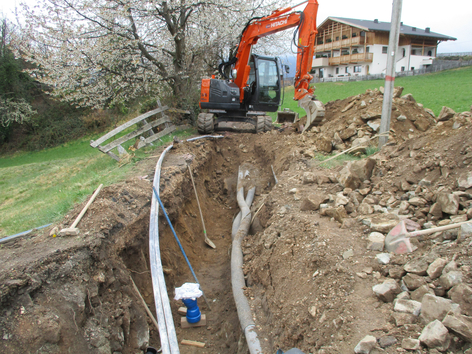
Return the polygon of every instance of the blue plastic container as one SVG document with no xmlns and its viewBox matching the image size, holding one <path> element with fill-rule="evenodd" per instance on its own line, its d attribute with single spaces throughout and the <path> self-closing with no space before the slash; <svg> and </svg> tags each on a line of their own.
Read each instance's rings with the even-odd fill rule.
<svg viewBox="0 0 472 354">
<path fill-rule="evenodd" d="M 183 302 L 187 308 L 187 312 L 186 316 L 188 324 L 189 323 L 196 323 L 200 321 L 201 319 L 201 313 L 197 303 L 197 299 L 182 299 Z"/>
</svg>

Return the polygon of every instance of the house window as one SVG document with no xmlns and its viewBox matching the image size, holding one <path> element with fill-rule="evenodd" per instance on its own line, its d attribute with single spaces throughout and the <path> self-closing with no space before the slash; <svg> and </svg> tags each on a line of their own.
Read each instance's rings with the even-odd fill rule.
<svg viewBox="0 0 472 354">
<path fill-rule="evenodd" d="M 382 48 L 382 52 L 383 54 L 387 54 L 388 48 L 387 46 L 383 46 Z"/>
<path fill-rule="evenodd" d="M 352 38 L 353 38 L 357 37 L 357 33 L 352 33 Z"/>
<path fill-rule="evenodd" d="M 348 67 L 345 67 L 345 73 L 348 73 Z"/>
<path fill-rule="evenodd" d="M 336 70 L 336 74 L 339 74 L 339 67 L 337 67 Z"/>
<path fill-rule="evenodd" d="M 337 36 L 336 39 L 336 41 L 339 41 L 339 36 Z"/>
<path fill-rule="evenodd" d="M 415 71 L 415 67 L 411 67 L 412 72 L 414 69 Z"/>
<path fill-rule="evenodd" d="M 432 52 L 433 51 L 429 50 L 427 55 L 430 56 L 432 56 Z"/>
<path fill-rule="evenodd" d="M 406 53 L 406 51 L 404 47 L 403 49 L 403 57 L 405 57 Z"/>
<path fill-rule="evenodd" d="M 405 72 L 405 67 L 403 65 L 401 68 L 402 73 L 404 70 Z"/>
<path fill-rule="evenodd" d="M 366 53 L 369 53 L 370 51 L 370 47 L 367 46 L 366 49 Z"/>
<path fill-rule="evenodd" d="M 352 50 L 352 54 L 357 54 L 358 52 L 358 50 L 359 49 L 355 48 Z"/>
<path fill-rule="evenodd" d="M 411 50 L 411 55 L 416 55 L 416 50 L 414 49 Z"/>
<path fill-rule="evenodd" d="M 361 71 L 361 66 L 354 66 L 354 73 L 360 73 Z"/>
</svg>

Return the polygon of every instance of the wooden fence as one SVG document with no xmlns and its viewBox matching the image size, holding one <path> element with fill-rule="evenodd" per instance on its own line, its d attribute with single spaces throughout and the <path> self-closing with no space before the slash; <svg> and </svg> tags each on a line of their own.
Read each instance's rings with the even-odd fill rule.
<svg viewBox="0 0 472 354">
<path fill-rule="evenodd" d="M 144 133 L 149 132 L 149 136 L 147 138 L 141 137 L 135 146 L 137 150 L 168 134 L 176 130 L 176 128 L 168 117 L 164 112 L 169 111 L 169 107 L 165 106 L 161 106 L 160 102 L 158 101 L 159 108 L 153 110 L 143 114 L 127 122 L 104 135 L 95 141 L 91 140 L 90 146 L 94 148 L 98 148 L 101 152 L 105 153 L 114 159 L 118 161 L 120 160 L 119 156 L 112 152 L 111 150 L 119 147 L 124 150 L 121 145 L 127 141 L 138 136 L 142 136 Z M 101 145 L 121 132 L 137 123 L 143 123 L 144 125 L 131 132 L 104 145 Z M 148 118 L 159 113 L 162 114 L 160 118 L 149 123 L 145 120 Z M 158 133 L 154 133 L 152 129 L 159 126 L 160 130 Z M 187 111 L 179 111 L 179 113 L 191 113 Z"/>
</svg>

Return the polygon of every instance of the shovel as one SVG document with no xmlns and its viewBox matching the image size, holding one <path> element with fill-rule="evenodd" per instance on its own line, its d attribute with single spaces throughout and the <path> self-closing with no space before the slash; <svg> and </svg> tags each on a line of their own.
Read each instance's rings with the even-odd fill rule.
<svg viewBox="0 0 472 354">
<path fill-rule="evenodd" d="M 214 249 L 216 248 L 215 244 L 208 238 L 201 209 L 198 196 L 196 187 L 194 181 L 192 172 L 189 164 L 187 164 L 187 165 L 190 175 L 192 183 L 194 189 L 198 207 L 199 209 L 200 214 L 203 227 L 203 230 L 205 239 L 205 243 Z"/>
<path fill-rule="evenodd" d="M 472 220 L 462 222 L 418 231 L 408 232 L 407 228 L 408 230 L 415 226 L 413 224 L 419 225 L 407 219 L 402 221 L 391 230 L 388 234 L 385 240 L 385 247 L 388 252 L 392 252 L 397 254 L 401 254 L 414 251 L 409 239 L 412 237 L 431 234 L 438 232 L 456 228 L 468 223 L 472 223 Z"/>
</svg>

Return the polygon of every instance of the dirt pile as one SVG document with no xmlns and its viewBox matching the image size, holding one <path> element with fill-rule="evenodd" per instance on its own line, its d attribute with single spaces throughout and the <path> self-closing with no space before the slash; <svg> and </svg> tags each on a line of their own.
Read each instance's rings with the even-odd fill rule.
<svg viewBox="0 0 472 354">
<path fill-rule="evenodd" d="M 177 310 L 183 304 L 170 300 L 178 338 L 204 342 L 201 353 L 247 353 L 238 321 L 231 290 L 229 257 L 232 219 L 238 212 L 235 194 L 238 166 L 244 163 L 253 165 L 258 177 L 252 212 L 257 212 L 252 229 L 243 246 L 247 292 L 265 353 L 297 347 L 308 353 L 351 353 L 362 339 L 367 352 L 397 353 L 421 346 L 420 352 L 431 353 L 446 349 L 454 353 L 470 353 L 469 319 L 470 313 L 472 237 L 466 229 L 437 233 L 411 240 L 416 251 L 404 255 L 388 254 L 382 249 L 384 236 L 399 220 L 410 219 L 425 228 L 472 218 L 472 164 L 471 119 L 469 113 L 451 114 L 445 111 L 440 123 L 409 96 L 394 99 L 391 138 L 386 146 L 374 155 L 330 169 L 322 167 L 313 156 L 317 152 L 368 144 L 377 131 L 375 121 L 381 109 L 381 92 L 369 91 L 362 95 L 327 104 L 325 124 L 302 135 L 276 130 L 263 134 L 229 134 L 223 139 L 176 144 L 164 161 L 161 180 L 161 196 L 174 226 L 212 308 L 199 303 L 208 320 L 208 326 L 187 330 L 180 328 Z M 70 350 L 80 353 L 137 353 L 149 344 L 159 348 L 159 335 L 147 316 L 132 283 L 132 279 L 151 310 L 155 309 L 149 270 L 148 237 L 151 184 L 157 155 L 137 165 L 133 177 L 126 182 L 104 188 L 79 225 L 82 234 L 76 237 L 51 237 L 49 231 L 27 238 L 17 239 L 0 246 L 0 337 L 0 351 L 11 353 L 55 353 Z M 159 223 L 161 255 L 170 299 L 176 286 L 193 279 L 167 224 Z M 209 238 L 216 244 L 215 251 L 206 246 L 186 162 L 190 157 Z M 57 228 L 69 226 L 83 206 L 78 205 Z M 181 346 L 181 354 L 194 353 L 198 349 Z"/>
</svg>

